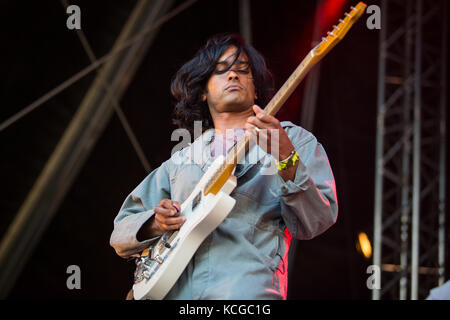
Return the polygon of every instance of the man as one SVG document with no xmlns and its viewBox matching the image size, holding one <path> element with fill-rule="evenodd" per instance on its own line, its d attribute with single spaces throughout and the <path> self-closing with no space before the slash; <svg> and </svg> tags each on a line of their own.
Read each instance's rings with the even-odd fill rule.
<svg viewBox="0 0 450 320">
<path fill-rule="evenodd" d="M 270 98 L 272 78 L 261 55 L 237 35 L 222 35 L 211 38 L 196 55 L 179 70 L 172 83 L 171 91 L 176 100 L 174 123 L 192 132 L 195 120 L 201 120 L 205 131 L 191 145 L 175 153 L 158 168 L 148 175 L 127 197 L 115 220 L 110 242 L 118 254 L 124 258 L 135 257 L 166 231 L 179 229 L 186 219 L 180 213 L 180 205 L 188 196 L 214 159 L 220 154 L 225 154 L 235 142 L 250 133 L 259 144 L 249 152 L 248 156 L 256 155 L 257 161 L 240 163 L 233 174 L 237 177 L 237 186 L 230 195 L 237 201 L 226 219 L 202 243 L 176 283 L 168 293 L 166 299 L 286 299 L 287 291 L 288 250 L 292 236 L 298 239 L 310 239 L 322 233 L 335 223 L 338 211 L 334 178 L 324 149 L 312 134 L 290 122 L 279 122 L 275 117 L 267 115 L 258 105 L 265 106 Z M 263 169 L 276 160 L 277 168 L 273 174 L 264 174 Z M 201 150 L 201 161 L 192 161 L 196 153 L 192 150 Z"/>
</svg>

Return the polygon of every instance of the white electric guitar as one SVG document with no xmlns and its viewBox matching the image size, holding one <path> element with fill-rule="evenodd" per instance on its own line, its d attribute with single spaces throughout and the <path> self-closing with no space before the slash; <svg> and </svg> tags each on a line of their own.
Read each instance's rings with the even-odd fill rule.
<svg viewBox="0 0 450 320">
<path fill-rule="evenodd" d="M 136 300 L 147 299 L 163 299 L 178 279 L 204 239 L 222 223 L 234 206 L 236 200 L 229 195 L 237 185 L 236 178 L 232 173 L 237 163 L 242 160 L 249 147 L 249 139 L 247 135 L 229 150 L 226 156 L 220 156 L 214 161 L 186 200 L 182 203 L 180 215 L 186 216 L 186 221 L 180 229 L 163 234 L 157 243 L 144 250 L 136 261 L 137 266 L 134 277 L 133 293 Z M 269 103 L 264 110 L 268 114 L 274 116 L 311 68 L 329 52 L 343 38 L 354 23 L 364 12 L 366 5 L 361 2 L 355 7 L 351 7 L 351 9 L 333 30 L 315 47 L 308 54 Z"/>
</svg>

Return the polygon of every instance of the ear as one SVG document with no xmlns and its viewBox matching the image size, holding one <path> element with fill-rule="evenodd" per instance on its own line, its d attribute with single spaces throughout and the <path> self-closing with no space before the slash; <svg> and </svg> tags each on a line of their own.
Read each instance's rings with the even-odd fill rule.
<svg viewBox="0 0 450 320">
<path fill-rule="evenodd" d="M 206 101 L 206 94 L 202 94 L 201 100 L 204 101 Z"/>
</svg>

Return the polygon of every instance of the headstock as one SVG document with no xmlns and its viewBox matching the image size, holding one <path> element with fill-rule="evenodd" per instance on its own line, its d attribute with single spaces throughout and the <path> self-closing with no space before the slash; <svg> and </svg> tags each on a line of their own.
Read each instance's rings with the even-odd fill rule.
<svg viewBox="0 0 450 320">
<path fill-rule="evenodd" d="M 352 26 L 360 17 L 365 11 L 366 6 L 363 2 L 359 2 L 355 7 L 350 7 L 350 12 L 343 14 L 346 16 L 342 19 L 339 19 L 339 24 L 333 26 L 333 30 L 328 32 L 326 37 L 323 37 L 321 42 L 312 50 L 313 56 L 320 58 L 330 51 L 338 42 L 342 40 Z"/>
</svg>

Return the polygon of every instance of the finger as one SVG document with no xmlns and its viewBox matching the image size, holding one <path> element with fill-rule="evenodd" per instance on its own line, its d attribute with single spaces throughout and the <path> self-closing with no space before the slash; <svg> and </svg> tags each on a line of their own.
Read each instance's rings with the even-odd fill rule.
<svg viewBox="0 0 450 320">
<path fill-rule="evenodd" d="M 264 112 L 264 110 L 260 107 L 258 105 L 254 104 L 252 107 L 255 113 L 257 114 L 261 112 Z"/>
<path fill-rule="evenodd" d="M 158 214 L 169 217 L 171 216 L 175 216 L 179 215 L 175 208 L 171 207 L 169 208 L 165 208 L 161 206 L 157 206 L 154 208 L 154 212 L 157 214 Z"/>
<path fill-rule="evenodd" d="M 256 105 L 255 104 L 253 109 L 255 112 L 255 116 L 259 119 L 265 122 L 273 122 L 273 119 L 275 119 L 273 116 L 269 115 L 263 110 Z"/>
<path fill-rule="evenodd" d="M 247 119 L 247 123 L 249 123 L 261 129 L 265 129 L 272 128 L 274 125 L 272 123 L 263 121 L 262 120 L 258 118 L 253 116 L 254 117 L 250 117 Z"/>
<path fill-rule="evenodd" d="M 161 200 L 159 205 L 164 208 L 168 209 L 172 207 L 172 200 L 166 198 Z"/>
<path fill-rule="evenodd" d="M 274 126 L 276 126 L 277 122 L 277 119 L 274 117 L 261 112 L 262 113 L 257 114 L 256 117 L 258 119 L 265 123 L 272 124 Z"/>
<path fill-rule="evenodd" d="M 160 201 L 160 206 L 166 209 L 173 211 L 173 215 L 177 216 L 180 212 L 180 207 L 178 202 L 170 200 L 171 199 L 164 199 Z"/>
<path fill-rule="evenodd" d="M 175 221 L 174 220 L 168 221 L 170 222 L 159 221 L 155 219 L 158 226 L 161 230 L 174 230 L 178 229 L 185 223 L 186 219 L 185 217 L 180 217 L 180 220 L 175 223 L 171 223 Z"/>
<path fill-rule="evenodd" d="M 182 225 L 183 224 L 176 224 L 174 225 L 162 225 L 160 226 L 161 230 L 167 231 L 176 230 L 180 229 Z"/>
<path fill-rule="evenodd" d="M 264 111 L 255 105 L 258 109 L 254 108 L 255 114 L 256 117 L 261 120 L 265 122 L 273 122 L 273 119 L 271 119 L 275 117 L 269 115 Z"/>
<path fill-rule="evenodd" d="M 171 215 L 178 216 L 180 213 L 180 206 L 178 202 L 168 199 L 162 199 L 165 201 L 162 201 L 162 207 L 167 209 L 171 211 Z"/>
<path fill-rule="evenodd" d="M 183 224 L 186 220 L 187 219 L 183 216 L 179 217 L 167 217 L 159 215 L 155 215 L 155 220 L 160 224 L 170 225 L 174 225 Z"/>
<path fill-rule="evenodd" d="M 266 122 L 274 124 L 275 128 L 279 126 L 279 120 L 273 116 L 269 115 L 257 105 L 255 105 L 254 104 L 253 109 L 255 112 L 256 117 L 264 122 Z"/>
</svg>

